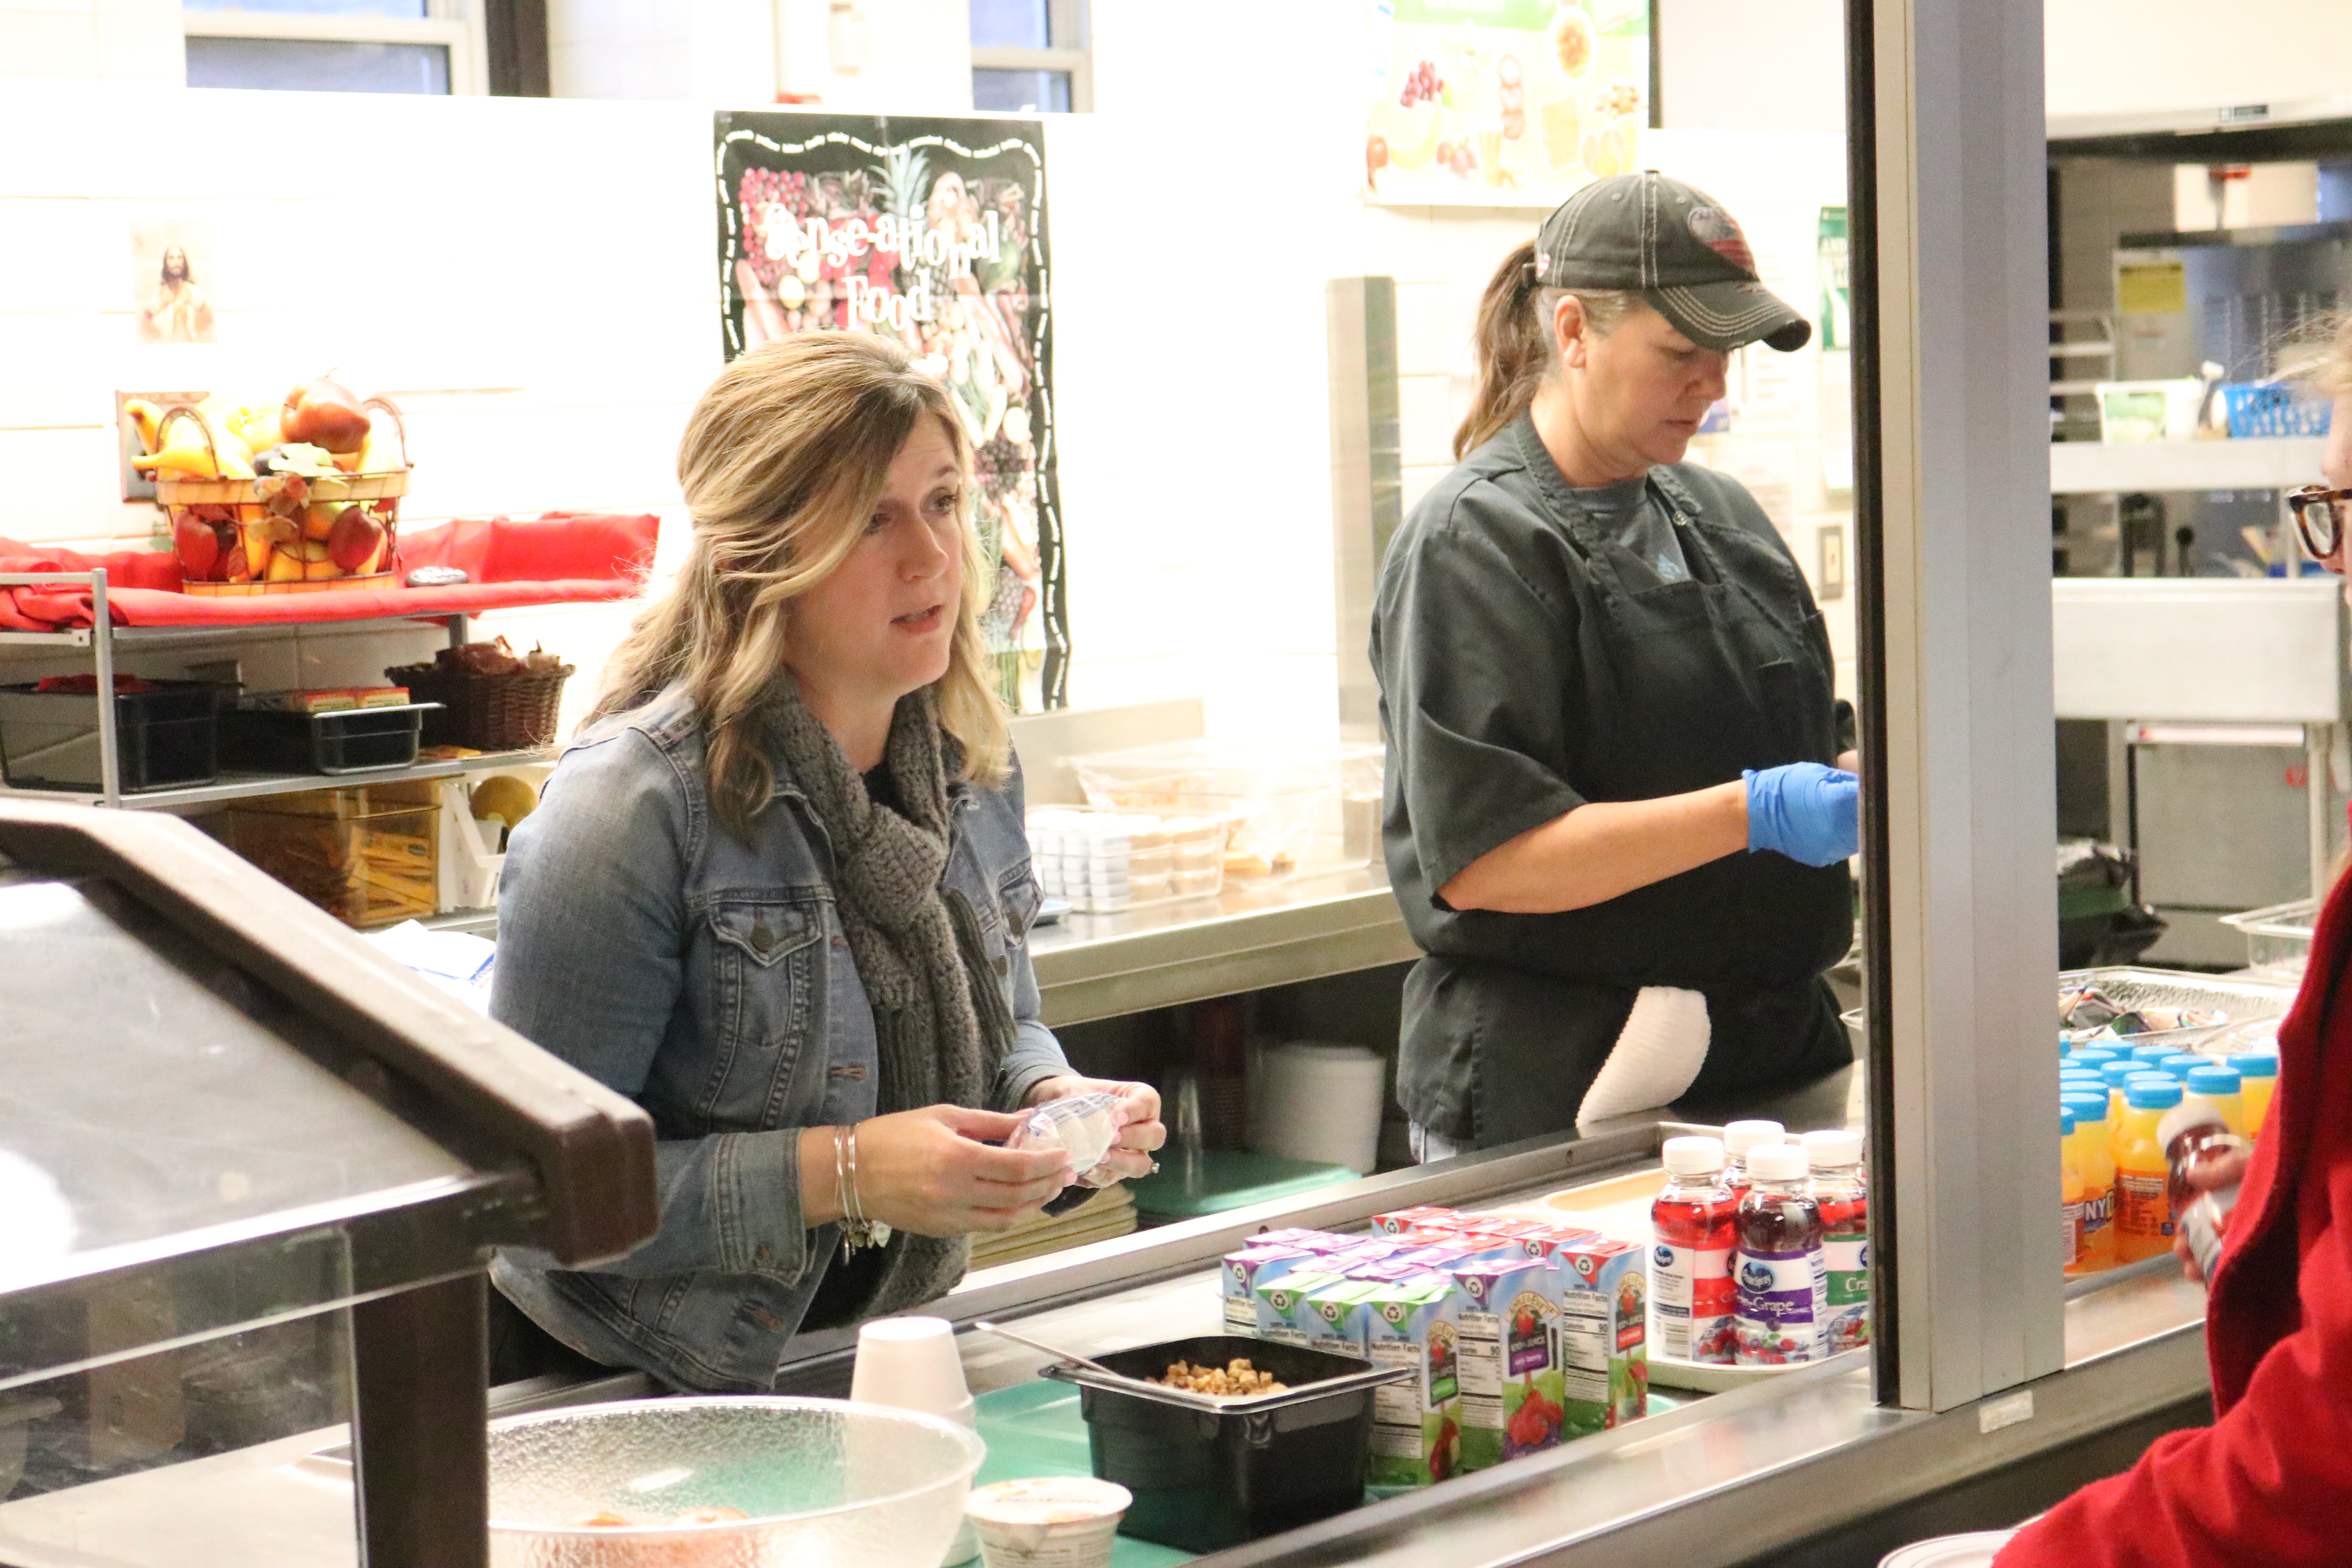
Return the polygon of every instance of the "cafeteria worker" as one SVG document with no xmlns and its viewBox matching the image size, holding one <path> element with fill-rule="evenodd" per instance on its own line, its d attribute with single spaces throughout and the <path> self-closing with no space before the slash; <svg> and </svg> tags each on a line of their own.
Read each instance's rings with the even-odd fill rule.
<svg viewBox="0 0 2352 1568">
<path fill-rule="evenodd" d="M 1801 348 L 1810 323 L 1760 283 L 1744 232 L 1724 207 L 1689 184 L 1647 171 L 1598 181 L 1578 191 L 1500 265 L 1478 309 L 1475 405 L 1454 439 L 1459 464 L 1416 505 L 1385 553 L 1370 637 L 1388 752 L 1382 834 L 1388 870 L 1422 957 L 1405 984 L 1399 1087 L 1418 1157 L 1428 1161 L 1675 1101 L 1809 1080 L 1852 1059 L 1824 973 L 1850 946 L 1857 795 L 1821 614 L 1786 545 L 1753 497 L 1733 479 L 1681 460 L 1704 416 L 1725 393 L 1727 355 L 1748 344 Z"/>
</svg>

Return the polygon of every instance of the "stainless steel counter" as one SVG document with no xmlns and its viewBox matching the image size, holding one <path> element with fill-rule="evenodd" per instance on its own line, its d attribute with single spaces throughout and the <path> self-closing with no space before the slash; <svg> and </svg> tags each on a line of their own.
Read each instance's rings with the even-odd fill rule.
<svg viewBox="0 0 2352 1568">
<path fill-rule="evenodd" d="M 1061 1026 L 1411 960 L 1420 955 L 1407 934 L 1382 866 L 1368 865 L 1269 884 L 1232 884 L 1214 899 L 1184 900 L 1115 915 L 1074 914 L 1032 933 L 1031 949 L 1048 1025 Z"/>
<path fill-rule="evenodd" d="M 2201 1290 L 2157 1268 L 2077 1296 L 2066 1305 L 2067 1368 L 2031 1387 L 1937 1416 L 1886 1410 L 1874 1404 L 1868 1371 L 1844 1360 L 1720 1395 L 1539 1455 L 1202 1560 L 1209 1568 L 1363 1563 L 1474 1568 L 1507 1563 L 1670 1562 L 1694 1568 L 1730 1565 L 2191 1398 L 2205 1388 Z M 1682 1124 L 1627 1117 L 1574 1139 L 1527 1143 L 980 1272 L 934 1309 L 964 1325 L 982 1316 L 1014 1319 L 1043 1340 L 1089 1354 L 1213 1329 L 1220 1312 L 1215 1259 L 1265 1225 L 1350 1226 L 1411 1203 L 1496 1205 L 1653 1163 L 1658 1143 Z M 353 1562 L 350 1485 L 331 1451 L 345 1439 L 336 1429 L 0 1506 L 0 1562 L 34 1568 L 331 1568 Z M 840 1394 L 847 1389 L 849 1335 L 804 1335 L 784 1378 L 785 1391 Z M 1801 1128 L 1844 1121 L 1853 1089 L 1843 1073 L 1772 1103 L 1746 1107 Z M 969 1332 L 959 1339 L 971 1384 L 981 1391 L 1026 1380 L 1044 1358 Z M 520 1384 L 499 1393 L 494 1410 L 645 1394 L 646 1380 L 632 1374 L 570 1387 Z"/>
</svg>

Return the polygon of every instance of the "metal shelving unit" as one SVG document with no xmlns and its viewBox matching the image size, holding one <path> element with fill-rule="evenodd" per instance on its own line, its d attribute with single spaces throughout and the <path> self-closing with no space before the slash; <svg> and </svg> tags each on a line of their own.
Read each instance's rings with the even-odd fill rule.
<svg viewBox="0 0 2352 1568">
<path fill-rule="evenodd" d="M 353 626 L 438 622 L 445 626 L 452 647 L 466 641 L 469 619 L 461 614 L 382 617 L 327 623 L 270 623 L 262 626 L 115 627 L 110 622 L 105 569 L 75 573 L 0 574 L 0 586 L 88 587 L 92 597 L 92 626 L 48 632 L 0 631 L 0 645 L 89 650 L 95 668 L 97 720 L 103 789 L 95 793 L 0 788 L 0 796 L 138 809 L 164 809 L 361 784 L 442 778 L 550 760 L 555 748 L 505 752 L 336 775 L 314 773 L 229 773 L 211 784 L 131 793 L 122 792 L 112 689 L 117 649 L 121 647 L 205 646 L 310 624 Z"/>
</svg>

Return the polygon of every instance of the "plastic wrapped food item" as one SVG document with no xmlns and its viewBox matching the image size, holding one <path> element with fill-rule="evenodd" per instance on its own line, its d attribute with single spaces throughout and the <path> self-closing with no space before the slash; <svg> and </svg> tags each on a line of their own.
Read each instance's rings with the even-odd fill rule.
<svg viewBox="0 0 2352 1568">
<path fill-rule="evenodd" d="M 1116 1095 L 1097 1092 L 1055 1099 L 1030 1110 L 1005 1145 L 1012 1149 L 1058 1147 L 1066 1153 L 1077 1185 L 1102 1186 L 1118 1179 L 1102 1164 L 1127 1121 Z"/>
</svg>

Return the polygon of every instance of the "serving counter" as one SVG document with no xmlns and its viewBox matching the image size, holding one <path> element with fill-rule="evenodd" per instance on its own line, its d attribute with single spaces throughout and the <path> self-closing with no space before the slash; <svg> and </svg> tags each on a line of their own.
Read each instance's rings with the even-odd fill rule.
<svg viewBox="0 0 2352 1568">
<path fill-rule="evenodd" d="M 1610 1563 L 1656 1562 L 1727 1568 L 2069 1447 L 2108 1429 L 2179 1412 L 2204 1394 L 2203 1299 L 2163 1260 L 2079 1288 L 2066 1307 L 2066 1366 L 2054 1376 L 1932 1416 L 1877 1405 L 1865 1357 L 1856 1353 L 1712 1397 L 1676 1394 L 1675 1407 L 1606 1433 L 1198 1560 L 1219 1568 L 1247 1564 Z M 1663 1138 L 1732 1110 L 1778 1117 L 1794 1130 L 1848 1123 L 1862 1100 L 1855 1068 L 1793 1093 L 1723 1107 L 1618 1119 L 1573 1137 L 1535 1141 L 974 1273 L 935 1309 L 966 1331 L 979 1319 L 1003 1320 L 1047 1342 L 1089 1354 L 1217 1330 L 1221 1309 L 1217 1259 L 1258 1229 L 1286 1226 L 1353 1229 L 1379 1213 L 1426 1203 L 1474 1209 L 1529 1202 L 1562 1188 L 1654 1167 Z M 334 1428 L 0 1506 L 0 1560 L 28 1568 L 316 1568 L 353 1562 L 345 1433 Z M 782 1372 L 780 1392 L 842 1395 L 848 1388 L 853 1337 L 847 1331 L 802 1335 Z M 1029 1383 L 1046 1358 L 1005 1341 L 967 1331 L 958 1338 L 970 1384 L 981 1396 Z M 545 1380 L 495 1391 L 493 1413 L 654 1393 L 639 1374 L 573 1384 Z"/>
</svg>

